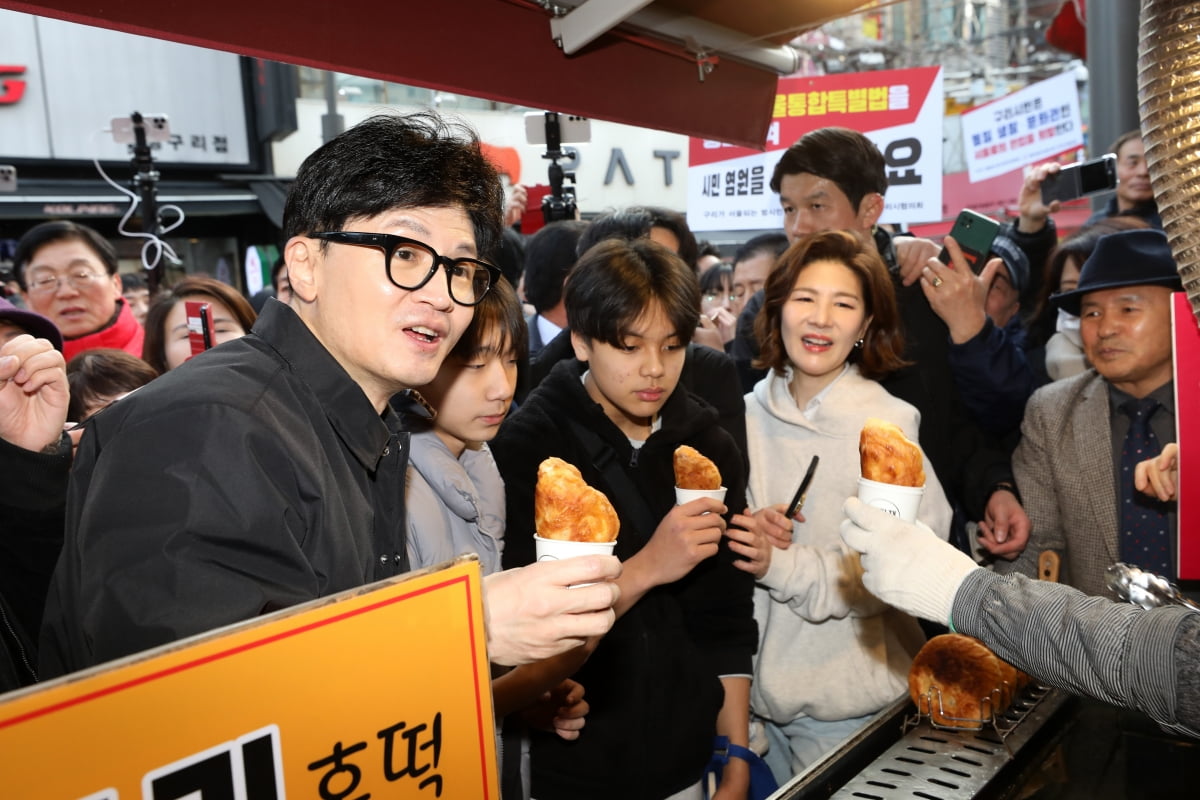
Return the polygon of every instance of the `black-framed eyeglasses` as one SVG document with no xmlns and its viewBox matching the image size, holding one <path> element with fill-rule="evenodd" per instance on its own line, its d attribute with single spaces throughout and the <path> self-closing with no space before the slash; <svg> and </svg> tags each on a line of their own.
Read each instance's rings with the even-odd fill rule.
<svg viewBox="0 0 1200 800">
<path fill-rule="evenodd" d="M 459 305 L 473 306 L 479 303 L 500 275 L 499 268 L 480 260 L 469 258 L 452 259 L 438 254 L 432 247 L 420 241 L 391 234 L 344 231 L 311 233 L 308 237 L 337 243 L 381 249 L 384 255 L 386 274 L 393 285 L 406 290 L 416 290 L 427 284 L 440 267 L 445 267 L 450 298 Z"/>
</svg>

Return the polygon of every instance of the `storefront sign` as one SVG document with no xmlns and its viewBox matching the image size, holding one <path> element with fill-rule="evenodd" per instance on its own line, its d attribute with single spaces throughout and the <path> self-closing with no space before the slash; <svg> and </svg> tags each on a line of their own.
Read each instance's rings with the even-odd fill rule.
<svg viewBox="0 0 1200 800">
<path fill-rule="evenodd" d="M 0 162 L 11 159 L 128 161 L 133 156 L 131 143 L 117 142 L 112 130 L 114 118 L 128 118 L 135 112 L 166 115 L 171 136 L 150 146 L 157 162 L 241 166 L 251 162 L 241 62 L 237 55 L 0 9 Z"/>
<path fill-rule="evenodd" d="M 961 114 L 964 146 L 970 179 L 974 182 L 997 176 L 1015 169 L 1044 161 L 1060 153 L 1080 147 L 1083 143 L 1083 124 L 1080 116 L 1078 92 L 1073 72 L 1068 72 L 1035 84 Z"/>
<path fill-rule="evenodd" d="M 765 153 L 701 139 L 689 140 L 688 223 L 695 231 L 781 229 L 782 214 L 777 195 L 769 190 L 770 176 L 783 151 L 807 132 L 829 126 L 848 127 L 862 132 L 878 146 L 886 158 L 888 186 L 882 222 L 923 222 L 941 219 L 943 89 L 941 67 L 783 79 L 779 81 L 772 123 L 768 131 Z"/>
<path fill-rule="evenodd" d="M 375 798 L 498 798 L 492 704 L 482 616 L 480 570 L 475 557 L 463 557 L 445 570 L 417 573 L 317 601 L 61 679 L 0 699 L 0 756 L 5 796 L 97 800 L 208 798 L 248 800 Z"/>
</svg>

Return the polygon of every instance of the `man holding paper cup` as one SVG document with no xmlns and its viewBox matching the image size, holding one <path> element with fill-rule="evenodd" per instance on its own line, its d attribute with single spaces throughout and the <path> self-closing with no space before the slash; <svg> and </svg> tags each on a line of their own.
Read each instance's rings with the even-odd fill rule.
<svg viewBox="0 0 1200 800">
<path fill-rule="evenodd" d="M 742 454 L 712 408 L 679 386 L 686 348 L 699 321 L 700 289 L 694 273 L 677 255 L 651 240 L 609 240 L 597 243 L 582 256 L 566 280 L 564 299 L 576 359 L 559 362 L 501 429 L 492 446 L 506 484 L 508 501 L 505 566 L 525 565 L 535 560 L 535 534 L 547 539 L 546 517 L 535 512 L 539 467 L 551 456 L 566 462 L 615 507 L 620 524 L 614 552 L 624 563 L 614 629 L 546 685 L 570 675 L 586 686 L 591 710 L 585 734 L 570 743 L 535 730 L 531 735 L 532 795 L 540 800 L 671 796 L 690 789 L 699 796 L 701 776 L 712 757 L 717 733 L 744 748 L 748 743 L 749 676 L 757 640 L 751 600 L 753 583 L 729 537 L 740 525 L 752 539 L 756 520 L 730 512 L 745 508 L 745 477 Z M 728 488 L 726 501 L 705 497 L 677 504 L 673 452 L 685 443 L 715 461 Z M 722 773 L 721 796 L 747 796 L 750 764 L 734 758 Z M 578 485 L 564 493 L 569 504 L 587 494 Z"/>
</svg>

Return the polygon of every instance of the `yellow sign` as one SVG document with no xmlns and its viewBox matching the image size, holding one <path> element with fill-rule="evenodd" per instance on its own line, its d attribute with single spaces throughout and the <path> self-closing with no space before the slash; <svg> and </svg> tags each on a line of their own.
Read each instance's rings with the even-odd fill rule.
<svg viewBox="0 0 1200 800">
<path fill-rule="evenodd" d="M 4 797 L 76 800 L 161 800 L 181 798 L 208 800 L 281 800 L 285 797 L 326 800 L 367 800 L 371 798 L 498 798 L 492 702 L 482 614 L 480 569 L 475 557 L 464 557 L 443 570 L 415 573 L 299 606 L 69 676 L 0 699 L 0 773 Z"/>
</svg>

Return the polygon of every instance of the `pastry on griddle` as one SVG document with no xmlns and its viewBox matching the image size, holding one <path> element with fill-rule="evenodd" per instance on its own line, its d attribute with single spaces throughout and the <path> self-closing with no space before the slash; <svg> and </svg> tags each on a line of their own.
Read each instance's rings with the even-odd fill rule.
<svg viewBox="0 0 1200 800">
<path fill-rule="evenodd" d="M 867 418 L 860 434 L 860 464 L 862 477 L 877 482 L 910 487 L 922 487 L 925 483 L 922 454 L 918 445 L 909 440 L 897 425 L 875 418 Z"/>
<path fill-rule="evenodd" d="M 619 519 L 611 503 L 603 493 L 587 484 L 576 467 L 557 457 L 549 457 L 539 465 L 535 493 L 535 522 L 537 535 L 547 539 L 588 542 L 609 542 L 616 540 L 619 530 Z"/>
<path fill-rule="evenodd" d="M 721 475 L 715 463 L 694 448 L 687 445 L 681 445 L 675 450 L 673 459 L 675 478 L 675 484 L 678 488 L 694 490 L 719 490 L 722 485 Z"/>
<path fill-rule="evenodd" d="M 909 672 L 910 696 L 921 714 L 928 715 L 934 724 L 946 727 L 978 728 L 1003 711 L 1011 700 L 1016 687 L 1009 688 L 1016 680 L 1016 670 L 1002 661 L 978 639 L 960 634 L 943 634 L 930 639 L 915 657 Z"/>
</svg>

